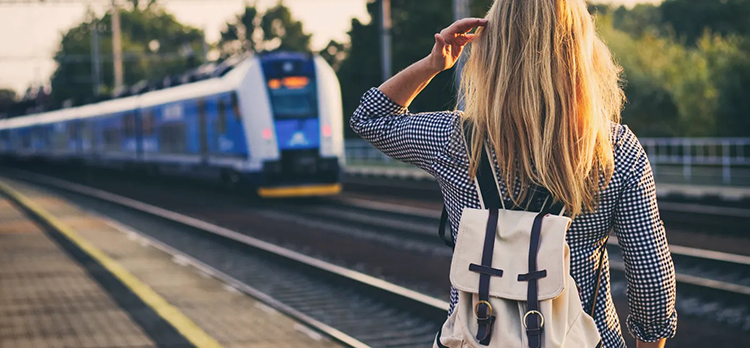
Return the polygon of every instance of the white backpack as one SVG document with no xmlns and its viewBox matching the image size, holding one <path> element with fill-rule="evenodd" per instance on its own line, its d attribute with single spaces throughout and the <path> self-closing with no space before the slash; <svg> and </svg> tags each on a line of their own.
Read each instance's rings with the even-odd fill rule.
<svg viewBox="0 0 750 348">
<path fill-rule="evenodd" d="M 450 270 L 450 281 L 459 293 L 458 303 L 438 334 L 433 346 L 437 348 L 495 347 L 510 348 L 594 348 L 603 345 L 593 317 L 584 312 L 574 280 L 570 275 L 570 252 L 565 237 L 572 220 L 565 216 L 548 214 L 545 202 L 541 212 L 506 210 L 500 197 L 497 176 L 489 161 L 488 152 L 483 155 L 475 182 L 483 209 L 464 209 L 461 219 Z M 604 248 L 602 247 L 599 263 L 599 271 L 593 299 L 598 292 Z M 594 312 L 594 303 L 589 313 Z"/>
</svg>

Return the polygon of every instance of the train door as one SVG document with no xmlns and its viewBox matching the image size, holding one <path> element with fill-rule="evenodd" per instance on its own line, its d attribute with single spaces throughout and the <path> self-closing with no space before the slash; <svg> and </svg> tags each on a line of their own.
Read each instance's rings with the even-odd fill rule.
<svg viewBox="0 0 750 348">
<path fill-rule="evenodd" d="M 208 155 L 208 137 L 206 107 L 206 103 L 204 99 L 199 99 L 197 104 L 198 108 L 198 123 L 199 149 L 200 155 L 202 162 L 206 163 Z"/>
<path fill-rule="evenodd" d="M 143 114 L 141 109 L 137 109 L 134 111 L 135 125 L 135 131 L 134 133 L 136 149 L 136 161 L 142 160 L 143 156 Z"/>
<path fill-rule="evenodd" d="M 82 156 L 83 150 L 82 140 L 83 136 L 83 120 L 78 120 L 73 122 L 73 130 L 72 139 L 69 140 L 73 142 L 73 156 L 77 157 L 78 156 Z"/>
</svg>

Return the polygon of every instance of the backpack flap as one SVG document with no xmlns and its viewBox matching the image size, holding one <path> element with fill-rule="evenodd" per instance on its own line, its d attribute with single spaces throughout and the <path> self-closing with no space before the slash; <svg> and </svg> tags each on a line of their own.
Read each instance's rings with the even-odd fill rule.
<svg viewBox="0 0 750 348">
<path fill-rule="evenodd" d="M 492 269 L 502 270 L 502 276 L 491 276 L 489 291 L 490 296 L 519 301 L 527 301 L 528 282 L 519 280 L 519 275 L 529 274 L 529 258 L 530 234 L 535 217 L 540 213 L 508 210 L 500 209 L 492 262 Z M 478 294 L 480 274 L 472 264 L 481 265 L 486 226 L 489 218 L 489 210 L 467 208 L 463 211 L 456 244 L 451 265 L 450 278 L 452 284 L 457 290 Z M 568 217 L 548 214 L 542 221 L 540 246 L 537 259 L 539 271 L 546 271 L 546 276 L 538 280 L 538 300 L 553 300 L 563 292 L 569 272 L 569 265 L 564 262 L 564 255 L 569 252 L 565 241 L 566 233 L 571 221 Z"/>
</svg>

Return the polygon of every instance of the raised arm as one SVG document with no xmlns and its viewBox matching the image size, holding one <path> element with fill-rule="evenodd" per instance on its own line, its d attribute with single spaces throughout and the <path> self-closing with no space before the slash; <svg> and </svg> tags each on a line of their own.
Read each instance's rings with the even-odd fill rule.
<svg viewBox="0 0 750 348">
<path fill-rule="evenodd" d="M 468 18 L 457 21 L 434 36 L 435 42 L 431 54 L 415 63 L 383 83 L 379 88 L 386 96 L 401 106 L 408 107 L 416 97 L 429 83 L 437 74 L 454 66 L 466 45 L 474 39 L 475 35 L 468 33 L 475 28 L 486 25 L 486 19 Z"/>
<path fill-rule="evenodd" d="M 364 139 L 386 154 L 401 161 L 413 164 L 433 174 L 430 167 L 435 157 L 448 142 L 456 127 L 458 113 L 449 111 L 414 114 L 408 113 L 407 108 L 418 94 L 428 85 L 432 78 L 442 71 L 450 68 L 454 65 L 463 49 L 475 36 L 469 33 L 474 27 L 486 25 L 486 21 L 482 19 L 464 19 L 456 22 L 435 36 L 435 44 L 430 55 L 408 67 L 381 85 L 378 89 L 374 88 L 370 90 L 362 97 L 360 105 L 354 113 L 350 121 L 351 128 Z"/>
</svg>

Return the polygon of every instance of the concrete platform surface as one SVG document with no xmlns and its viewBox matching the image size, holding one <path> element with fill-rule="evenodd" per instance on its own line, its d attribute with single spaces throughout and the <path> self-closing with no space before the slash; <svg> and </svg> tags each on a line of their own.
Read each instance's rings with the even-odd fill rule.
<svg viewBox="0 0 750 348">
<path fill-rule="evenodd" d="M 0 186 L 5 185 L 29 203 L 44 211 L 57 223 L 64 226 L 72 236 L 60 234 L 35 222 L 8 197 L 0 195 L 0 322 L 0 348 L 47 347 L 75 348 L 152 347 L 335 347 L 339 345 L 298 322 L 202 273 L 193 267 L 184 266 L 170 255 L 145 243 L 106 218 L 94 215 L 39 188 L 0 177 Z M 68 244 L 74 245 L 80 250 L 71 252 Z"/>
</svg>

